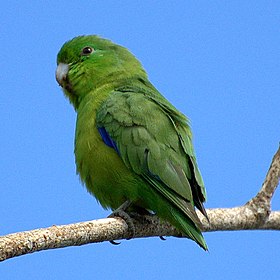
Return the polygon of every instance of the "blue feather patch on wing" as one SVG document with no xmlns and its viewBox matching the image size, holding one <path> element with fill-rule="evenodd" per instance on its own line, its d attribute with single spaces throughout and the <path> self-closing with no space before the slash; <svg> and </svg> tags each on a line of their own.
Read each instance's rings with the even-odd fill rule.
<svg viewBox="0 0 280 280">
<path fill-rule="evenodd" d="M 104 127 L 98 127 L 99 134 L 100 134 L 104 143 L 108 146 L 112 148 L 119 154 L 119 151 L 115 142 L 114 141 L 109 135 Z"/>
</svg>

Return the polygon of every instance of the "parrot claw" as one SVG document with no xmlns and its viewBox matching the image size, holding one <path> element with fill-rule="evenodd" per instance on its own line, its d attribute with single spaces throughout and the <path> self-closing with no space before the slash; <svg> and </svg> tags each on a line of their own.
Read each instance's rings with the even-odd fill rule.
<svg viewBox="0 0 280 280">
<path fill-rule="evenodd" d="M 108 217 L 109 218 L 113 218 L 118 217 L 123 219 L 126 223 L 128 227 L 129 237 L 126 239 L 128 240 L 134 237 L 135 235 L 135 227 L 133 223 L 132 219 L 129 214 L 125 212 L 129 207 L 131 204 L 131 202 L 129 200 L 124 203 L 118 208 L 111 213 Z M 119 245 L 120 243 L 113 241 L 109 241 L 114 245 Z"/>
<path fill-rule="evenodd" d="M 164 241 L 166 241 L 166 238 L 162 236 L 159 236 L 160 239 Z"/>
<path fill-rule="evenodd" d="M 113 245 L 120 245 L 121 243 L 122 242 L 117 242 L 113 240 L 110 240 L 112 241 L 108 241 Z"/>
</svg>

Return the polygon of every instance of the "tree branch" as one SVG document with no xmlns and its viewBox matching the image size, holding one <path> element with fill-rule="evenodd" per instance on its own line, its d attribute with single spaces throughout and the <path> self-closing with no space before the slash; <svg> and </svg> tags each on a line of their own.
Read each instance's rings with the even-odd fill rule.
<svg viewBox="0 0 280 280">
<path fill-rule="evenodd" d="M 129 233 L 127 225 L 121 218 L 108 218 L 104 219 L 59 226 L 53 226 L 48 228 L 16 233 L 0 237 L 0 262 L 9 258 L 43 250 L 75 246 L 106 241 L 124 239 L 129 237 Z M 203 231 L 207 232 L 214 231 L 245 230 L 255 230 L 259 229 L 270 230 L 280 230 L 280 211 L 275 211 L 271 212 L 271 199 L 279 183 L 280 177 L 280 147 L 274 156 L 262 187 L 256 196 L 249 201 L 243 206 L 232 208 L 224 208 L 208 209 L 207 213 L 209 217 L 210 223 L 199 213 L 198 213 L 203 225 Z M 135 238 L 157 236 L 172 236 L 181 237 L 182 235 L 175 229 L 165 222 L 160 221 L 156 216 L 145 216 L 133 215 L 133 220 L 135 227 Z"/>
</svg>

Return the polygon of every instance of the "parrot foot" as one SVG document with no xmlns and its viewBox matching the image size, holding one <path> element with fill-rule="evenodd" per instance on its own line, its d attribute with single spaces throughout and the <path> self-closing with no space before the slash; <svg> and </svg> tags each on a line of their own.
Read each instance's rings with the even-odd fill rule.
<svg viewBox="0 0 280 280">
<path fill-rule="evenodd" d="M 133 223 L 132 219 L 129 214 L 125 212 L 129 207 L 131 205 L 131 201 L 127 200 L 127 201 L 123 203 L 120 207 L 113 211 L 108 217 L 109 218 L 113 218 L 118 217 L 123 219 L 126 223 L 128 227 L 129 237 L 127 238 L 128 240 L 134 237 L 135 235 L 135 227 Z M 119 245 L 120 243 L 113 240 L 109 242 L 114 245 Z"/>
<path fill-rule="evenodd" d="M 130 214 L 130 218 L 131 217 L 137 220 L 138 220 L 142 223 L 146 223 L 144 224 L 150 223 L 150 219 L 145 216 L 149 216 L 151 217 L 156 215 L 156 214 L 149 212 L 150 211 L 144 209 L 140 211 L 142 212 L 142 214 L 136 213 L 134 213 L 134 212 Z M 162 241 L 166 241 L 167 239 L 163 236 L 159 236 L 159 237 Z M 144 210 L 146 212 L 143 212 L 143 210 Z"/>
</svg>

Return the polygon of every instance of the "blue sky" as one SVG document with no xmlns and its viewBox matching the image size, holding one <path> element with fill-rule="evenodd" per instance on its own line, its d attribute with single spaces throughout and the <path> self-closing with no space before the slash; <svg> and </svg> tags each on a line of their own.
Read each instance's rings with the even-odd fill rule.
<svg viewBox="0 0 280 280">
<path fill-rule="evenodd" d="M 99 34 L 129 48 L 141 61 L 149 74 L 150 80 L 173 104 L 190 118 L 193 130 L 196 153 L 208 193 L 207 208 L 239 206 L 243 204 L 259 190 L 279 141 L 280 62 L 280 1 L 272 1 L 134 1 L 34 1 L 2 1 L 0 5 L 2 13 L 0 20 L 1 80 L 0 115 L 1 119 L 0 164 L 1 193 L 0 200 L 0 235 L 26 230 L 106 217 L 109 213 L 103 210 L 81 185 L 75 173 L 73 145 L 76 114 L 63 95 L 55 80 L 56 55 L 64 41 L 83 34 Z M 279 279 L 280 243 L 279 232 L 265 231 L 216 232 L 204 234 L 210 250 L 207 254 L 193 242 L 181 239 L 169 238 L 164 242 L 157 238 L 123 241 L 120 246 L 113 246 L 109 243 L 93 244 L 79 247 L 45 251 L 8 260 L 0 264 L 1 279 L 263 279 Z M 276 192 L 273 202 L 273 209 L 279 209 L 280 197 Z"/>
</svg>

